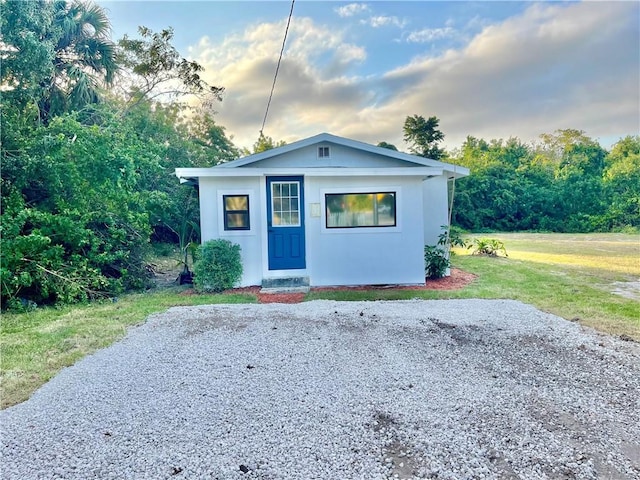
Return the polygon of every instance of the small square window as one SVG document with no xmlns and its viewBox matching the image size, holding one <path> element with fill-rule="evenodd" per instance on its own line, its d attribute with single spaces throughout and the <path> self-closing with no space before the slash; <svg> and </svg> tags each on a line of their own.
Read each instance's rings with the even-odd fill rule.
<svg viewBox="0 0 640 480">
<path fill-rule="evenodd" d="M 228 231 L 237 230 L 250 230 L 249 199 L 249 195 L 223 195 L 223 201 L 224 229 Z"/>
<path fill-rule="evenodd" d="M 329 147 L 318 147 L 318 158 L 329 158 L 330 156 L 330 151 Z"/>
</svg>

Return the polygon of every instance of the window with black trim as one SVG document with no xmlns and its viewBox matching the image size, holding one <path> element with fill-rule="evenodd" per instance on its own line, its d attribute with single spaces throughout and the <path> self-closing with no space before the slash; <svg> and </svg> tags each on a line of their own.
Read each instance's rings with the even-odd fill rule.
<svg viewBox="0 0 640 480">
<path fill-rule="evenodd" d="M 318 158 L 329 158 L 330 156 L 330 148 L 325 146 L 326 147 L 318 147 Z"/>
<path fill-rule="evenodd" d="M 370 193 L 353 193 L 325 194 L 326 214 L 326 228 L 386 227 L 396 226 L 396 192 L 372 192 Z"/>
<path fill-rule="evenodd" d="M 249 201 L 249 195 L 223 195 L 223 200 L 224 230 L 232 231 L 237 230 L 250 230 Z"/>
</svg>

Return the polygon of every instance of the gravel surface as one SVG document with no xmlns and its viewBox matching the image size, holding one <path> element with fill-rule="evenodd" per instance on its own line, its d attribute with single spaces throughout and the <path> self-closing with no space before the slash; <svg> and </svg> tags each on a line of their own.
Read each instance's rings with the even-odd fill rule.
<svg viewBox="0 0 640 480">
<path fill-rule="evenodd" d="M 22 404 L 1 412 L 1 479 L 193 479 L 356 479 L 413 478 L 462 479 L 640 479 L 640 345 L 597 333 L 515 301 L 471 300 L 417 301 L 353 302 L 315 301 L 301 304 L 231 305 L 174 308 L 131 330 L 125 339 L 67 368 Z"/>
</svg>

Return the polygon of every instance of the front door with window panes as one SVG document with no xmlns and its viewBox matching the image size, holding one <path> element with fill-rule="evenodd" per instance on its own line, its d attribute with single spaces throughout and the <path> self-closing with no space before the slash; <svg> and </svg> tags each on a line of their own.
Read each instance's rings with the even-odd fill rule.
<svg viewBox="0 0 640 480">
<path fill-rule="evenodd" d="M 279 177 L 267 177 L 267 210 L 269 270 L 302 269 L 306 268 L 305 251 L 303 176 Z"/>
</svg>

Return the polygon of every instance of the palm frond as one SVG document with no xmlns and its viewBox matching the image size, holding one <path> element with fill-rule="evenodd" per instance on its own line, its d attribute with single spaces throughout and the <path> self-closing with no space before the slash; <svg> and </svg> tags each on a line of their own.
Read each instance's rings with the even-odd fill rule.
<svg viewBox="0 0 640 480">
<path fill-rule="evenodd" d="M 84 6 L 78 19 L 82 27 L 85 34 L 90 36 L 104 39 L 109 38 L 111 27 L 110 23 L 105 11 L 99 6 L 95 4 L 82 4 L 81 2 L 77 2 Z"/>
</svg>

